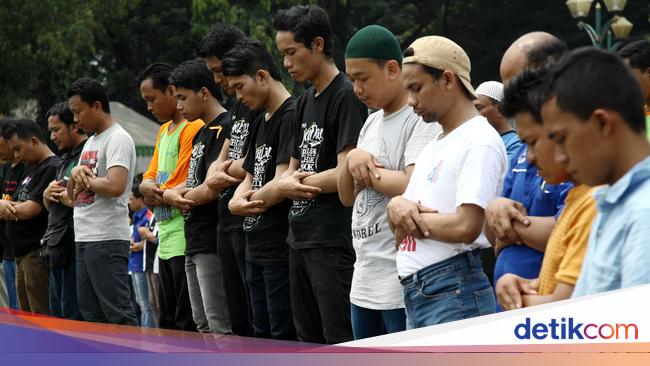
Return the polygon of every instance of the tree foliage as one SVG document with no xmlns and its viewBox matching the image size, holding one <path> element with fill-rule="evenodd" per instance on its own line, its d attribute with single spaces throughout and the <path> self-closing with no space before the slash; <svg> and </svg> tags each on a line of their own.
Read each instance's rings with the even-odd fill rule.
<svg viewBox="0 0 650 366">
<path fill-rule="evenodd" d="M 430 34 L 444 35 L 459 43 L 468 53 L 472 62 L 472 78 L 475 84 L 487 80 L 498 79 L 498 67 L 502 53 L 515 38 L 529 31 L 544 30 L 558 35 L 573 47 L 590 44 L 586 34 L 578 30 L 563 1 L 432 0 L 426 1 L 373 0 L 136 0 L 2 0 L 0 11 L 0 76 L 1 91 L 0 113 L 9 113 L 21 100 L 34 99 L 38 101 L 40 122 L 44 123 L 42 116 L 50 105 L 62 99 L 67 85 L 76 78 L 86 76 L 98 78 L 108 86 L 111 98 L 146 114 L 146 108 L 133 81 L 138 71 L 151 62 L 161 61 L 176 64 L 196 56 L 196 47 L 211 24 L 218 21 L 235 24 L 252 37 L 261 41 L 276 57 L 279 66 L 282 62 L 274 43 L 273 19 L 277 10 L 298 4 L 317 3 L 329 13 L 334 35 L 334 57 L 338 66 L 343 69 L 343 54 L 347 40 L 360 28 L 369 24 L 380 24 L 394 31 L 404 49 L 419 36 Z M 632 38 L 650 37 L 650 3 L 642 0 L 629 0 L 624 14 L 634 25 Z M 285 76 L 285 81 L 296 94 L 303 88 Z"/>
</svg>

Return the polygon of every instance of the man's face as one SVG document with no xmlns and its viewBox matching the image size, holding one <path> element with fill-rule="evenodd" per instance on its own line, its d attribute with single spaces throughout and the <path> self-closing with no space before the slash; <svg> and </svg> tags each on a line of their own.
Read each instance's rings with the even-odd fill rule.
<svg viewBox="0 0 650 366">
<path fill-rule="evenodd" d="M 514 115 L 518 134 L 521 140 L 528 145 L 528 160 L 537 167 L 539 175 L 549 184 L 557 184 L 569 180 L 570 178 L 565 166 L 560 162 L 555 159 L 555 147 L 553 142 L 548 137 L 542 124 L 538 123 L 529 112 L 520 112 Z"/>
<path fill-rule="evenodd" d="M 250 109 L 255 111 L 263 107 L 266 102 L 268 95 L 268 88 L 265 88 L 262 81 L 257 76 L 254 78 L 248 75 L 240 75 L 238 76 L 230 76 L 226 77 L 228 83 L 232 88 L 235 91 L 237 99 L 241 101 Z"/>
<path fill-rule="evenodd" d="M 555 96 L 543 105 L 541 112 L 545 131 L 554 142 L 556 147 L 556 160 L 566 166 L 567 170 L 574 180 L 590 186 L 613 183 L 608 178 L 612 170 L 611 164 L 612 158 L 616 152 L 610 148 L 609 144 L 604 141 L 600 133 L 599 123 L 593 119 L 585 121 L 572 114 L 561 110 L 557 105 Z"/>
<path fill-rule="evenodd" d="M 177 99 L 177 108 L 180 112 L 182 117 L 190 121 L 200 119 L 207 104 L 207 100 L 204 91 L 195 92 L 191 89 L 180 87 L 174 87 L 174 94 Z"/>
<path fill-rule="evenodd" d="M 14 153 L 15 157 L 29 165 L 33 165 L 39 162 L 36 156 L 35 150 L 37 143 L 36 138 L 32 137 L 25 140 L 20 139 L 15 133 L 9 141 L 9 145 L 10 145 Z"/>
<path fill-rule="evenodd" d="M 3 138 L 0 137 L 0 158 L 5 161 L 13 161 L 15 157 L 15 155 L 8 141 Z"/>
<path fill-rule="evenodd" d="M 502 117 L 500 112 L 498 108 L 498 104 L 490 98 L 484 95 L 477 95 L 477 99 L 473 101 L 474 105 L 479 113 L 483 116 L 494 126 L 499 122 Z"/>
<path fill-rule="evenodd" d="M 143 81 L 140 85 L 140 90 L 142 98 L 146 101 L 148 111 L 161 122 L 166 122 L 172 119 L 176 110 L 177 101 L 173 94 L 171 86 L 168 86 L 165 92 L 158 89 L 154 88 L 153 82 L 150 78 Z"/>
<path fill-rule="evenodd" d="M 292 32 L 284 31 L 279 31 L 276 35 L 276 45 L 283 58 L 283 65 L 293 79 L 299 82 L 307 82 L 314 78 L 318 70 L 322 56 L 307 47 L 301 42 L 296 42 Z"/>
<path fill-rule="evenodd" d="M 144 203 L 142 198 L 138 197 L 136 197 L 132 191 L 129 195 L 128 204 L 130 210 L 135 212 L 139 211 L 144 207 Z"/>
<path fill-rule="evenodd" d="M 210 69 L 213 74 L 216 85 L 217 84 L 229 94 L 234 96 L 235 91 L 229 86 L 225 76 L 223 75 L 222 70 L 222 60 L 215 56 L 209 56 L 204 59 L 206 63 L 208 68 Z"/>
<path fill-rule="evenodd" d="M 64 152 L 69 150 L 74 147 L 74 143 L 73 138 L 71 132 L 71 127 L 68 126 L 60 120 L 59 116 L 55 115 L 48 118 L 48 129 L 50 133 L 50 137 L 51 141 L 55 144 L 60 151 Z"/>
<path fill-rule="evenodd" d="M 437 121 L 443 110 L 444 106 L 448 103 L 442 89 L 442 76 L 436 80 L 418 64 L 413 63 L 403 64 L 403 71 L 402 75 L 405 88 L 409 91 L 409 103 L 417 114 L 422 117 L 425 122 L 433 122 Z"/>
<path fill-rule="evenodd" d="M 382 68 L 375 62 L 369 59 L 364 59 L 357 58 L 353 59 L 346 59 L 345 62 L 347 74 L 352 81 L 354 86 L 354 91 L 357 96 L 366 106 L 376 109 L 381 109 L 387 106 L 390 101 L 390 95 L 387 95 L 386 88 L 389 79 L 388 62 Z"/>
<path fill-rule="evenodd" d="M 74 95 L 68 99 L 69 108 L 74 115 L 74 121 L 83 131 L 94 132 L 98 125 L 97 116 L 98 111 L 101 110 L 101 104 L 97 101 L 94 106 L 92 106 L 82 100 L 79 95 Z"/>
</svg>

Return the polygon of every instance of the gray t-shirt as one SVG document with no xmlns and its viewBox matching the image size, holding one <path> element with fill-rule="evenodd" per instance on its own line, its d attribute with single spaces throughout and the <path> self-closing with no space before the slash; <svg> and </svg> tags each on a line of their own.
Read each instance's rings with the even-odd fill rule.
<svg viewBox="0 0 650 366">
<path fill-rule="evenodd" d="M 125 191 L 118 197 L 107 197 L 88 191 L 80 192 L 75 200 L 74 217 L 75 241 L 80 242 L 88 242 L 112 240 L 130 240 L 130 234 L 128 218 L 128 199 L 132 186 L 136 155 L 133 141 L 130 135 L 118 124 L 114 123 L 111 127 L 99 134 L 93 136 L 88 139 L 81 153 L 79 165 L 88 165 L 98 177 L 105 177 L 109 168 L 116 166 L 121 166 L 128 169 L 127 185 Z"/>
<path fill-rule="evenodd" d="M 353 246 L 356 252 L 356 259 L 350 296 L 351 302 L 358 306 L 375 310 L 386 310 L 404 307 L 402 287 L 399 282 L 395 260 L 396 252 L 393 235 L 388 227 L 386 209 L 390 198 L 370 188 L 365 188 L 356 196 L 352 217 Z M 357 147 L 372 154 L 387 170 L 403 170 L 408 166 L 414 164 L 420 152 L 441 130 L 439 123 L 426 123 L 414 113 L 412 107 L 406 106 L 400 110 L 384 117 L 383 110 L 379 110 L 368 117 L 360 133 Z"/>
</svg>

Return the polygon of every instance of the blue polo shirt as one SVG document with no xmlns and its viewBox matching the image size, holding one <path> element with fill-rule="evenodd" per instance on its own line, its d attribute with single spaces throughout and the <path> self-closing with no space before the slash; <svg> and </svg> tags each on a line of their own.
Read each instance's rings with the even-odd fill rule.
<svg viewBox="0 0 650 366">
<path fill-rule="evenodd" d="M 570 182 L 554 185 L 547 184 L 538 174 L 536 167 L 527 160 L 527 145 L 523 143 L 516 155 L 517 159 L 512 161 L 512 167 L 506 176 L 502 196 L 522 203 L 525 207 L 529 216 L 558 216 L 562 210 L 567 193 L 574 186 Z M 503 274 L 512 273 L 527 278 L 534 278 L 538 277 L 544 254 L 525 245 L 512 245 L 503 249 L 497 258 L 494 273 L 494 284 Z"/>
<path fill-rule="evenodd" d="M 502 141 L 503 140 L 507 155 L 507 158 L 509 163 L 508 167 L 512 169 L 514 162 L 516 164 L 515 157 L 520 157 L 517 155 L 523 144 L 520 140 L 517 134 L 514 130 L 511 130 L 501 134 Z"/>
<path fill-rule="evenodd" d="M 572 296 L 576 297 L 650 283 L 650 156 L 637 164 L 613 185 L 599 190 L 595 196 L 599 213 L 593 223 L 587 250 L 582 269 Z"/>
<path fill-rule="evenodd" d="M 132 220 L 132 237 L 135 242 L 139 242 L 143 239 L 139 236 L 138 227 L 148 227 L 150 218 L 152 213 L 145 207 L 139 211 L 133 213 Z M 129 253 L 128 268 L 129 272 L 144 272 L 144 250 L 140 251 L 134 252 Z"/>
</svg>

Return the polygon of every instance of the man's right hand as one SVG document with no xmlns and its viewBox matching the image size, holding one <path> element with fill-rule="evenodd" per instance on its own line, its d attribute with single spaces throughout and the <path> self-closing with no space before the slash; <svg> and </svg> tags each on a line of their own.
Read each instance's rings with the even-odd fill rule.
<svg viewBox="0 0 650 366">
<path fill-rule="evenodd" d="M 346 157 L 348 164 L 349 171 L 355 181 L 366 187 L 372 187 L 372 176 L 376 179 L 380 179 L 380 175 L 377 169 L 379 167 L 383 167 L 375 158 L 372 154 L 358 148 L 356 148 L 349 151 Z"/>
<path fill-rule="evenodd" d="M 240 183 L 242 180 L 231 176 L 227 174 L 228 169 L 233 162 L 233 160 L 227 160 L 216 165 L 215 168 L 210 167 L 208 170 L 205 181 L 206 185 L 211 189 L 218 191 L 223 189 Z"/>
<path fill-rule="evenodd" d="M 526 226 L 530 225 L 530 221 L 527 217 L 526 208 L 519 202 L 506 198 L 501 197 L 494 200 L 489 204 L 485 210 L 486 223 L 494 234 L 496 239 L 506 243 L 524 243 L 513 226 L 513 222 L 517 221 Z"/>
<path fill-rule="evenodd" d="M 303 184 L 301 180 L 316 173 L 312 172 L 306 172 L 294 171 L 294 172 L 278 180 L 276 186 L 279 192 L 284 196 L 294 200 L 305 199 L 310 199 L 315 197 L 321 192 L 320 188 Z"/>
<path fill-rule="evenodd" d="M 62 194 L 66 191 L 66 187 L 61 186 L 61 181 L 53 180 L 43 192 L 43 197 L 47 200 L 53 202 L 58 202 Z"/>
<path fill-rule="evenodd" d="M 154 181 L 150 180 L 145 180 L 140 185 L 140 193 L 144 196 L 146 204 L 150 206 L 160 206 L 164 205 L 163 200 L 163 192 L 160 188 Z"/>
<path fill-rule="evenodd" d="M 182 196 L 190 189 L 188 188 L 184 188 L 179 191 L 175 189 L 168 189 L 164 191 L 163 198 L 163 203 L 176 207 L 182 211 L 187 211 L 194 207 L 195 202 L 191 200 L 186 199 Z"/>
<path fill-rule="evenodd" d="M 539 281 L 536 279 L 526 279 L 511 273 L 507 273 L 498 279 L 495 289 L 497 299 L 502 309 L 507 310 L 519 309 L 519 308 L 523 307 L 523 295 L 534 295 L 538 294 Z"/>
</svg>

